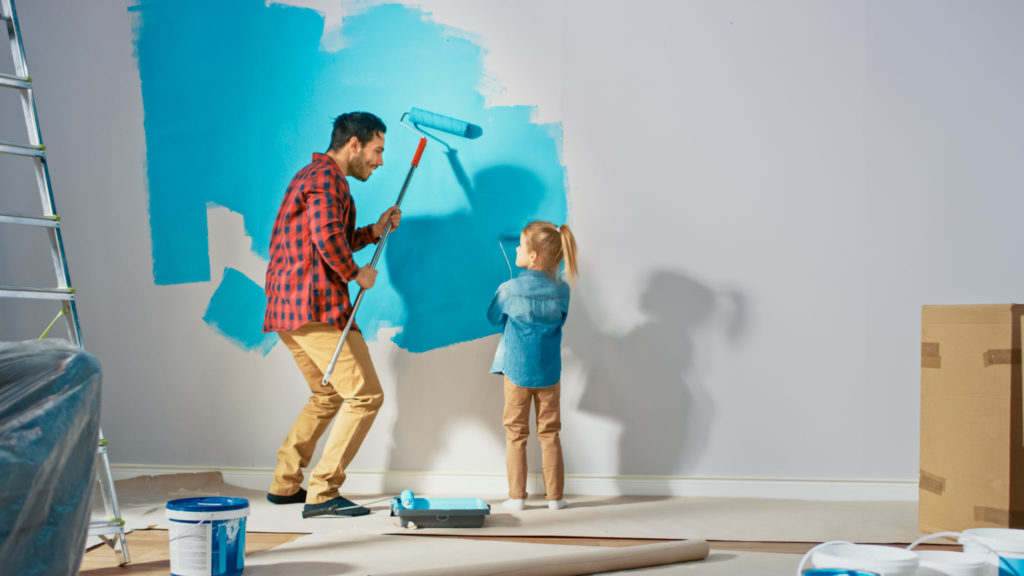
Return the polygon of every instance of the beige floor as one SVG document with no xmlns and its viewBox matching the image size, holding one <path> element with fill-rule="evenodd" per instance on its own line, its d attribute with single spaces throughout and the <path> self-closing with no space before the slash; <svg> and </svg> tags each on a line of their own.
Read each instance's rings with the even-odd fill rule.
<svg viewBox="0 0 1024 576">
<path fill-rule="evenodd" d="M 539 499 L 521 512 L 507 512 L 500 507 L 501 496 L 489 497 L 493 509 L 481 529 L 403 530 L 390 515 L 387 495 L 349 496 L 371 508 L 373 514 L 359 518 L 301 519 L 301 505 L 274 506 L 265 501 L 264 493 L 223 484 L 219 474 L 144 477 L 118 482 L 118 496 L 128 528 L 134 530 L 127 538 L 134 562 L 125 567 L 115 569 L 119 556 L 103 545 L 89 548 L 80 574 L 91 576 L 106 574 L 167 574 L 169 570 L 165 509 L 167 500 L 197 495 L 246 497 L 252 507 L 247 522 L 247 551 L 245 575 L 301 573 L 310 576 L 341 574 L 386 574 L 418 569 L 468 566 L 491 562 L 566 557 L 582 551 L 671 540 L 709 541 L 710 553 L 701 561 L 630 570 L 621 574 L 739 574 L 751 569 L 764 576 L 794 574 L 804 552 L 818 542 L 833 540 L 905 545 L 918 537 L 914 503 L 855 503 L 767 500 L 624 497 L 568 497 L 570 507 L 550 512 Z"/>
</svg>

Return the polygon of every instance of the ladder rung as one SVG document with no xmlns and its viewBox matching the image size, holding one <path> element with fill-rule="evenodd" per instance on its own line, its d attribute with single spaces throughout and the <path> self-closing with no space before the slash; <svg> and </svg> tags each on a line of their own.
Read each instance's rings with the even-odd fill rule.
<svg viewBox="0 0 1024 576">
<path fill-rule="evenodd" d="M 36 227 L 44 227 L 55 228 L 59 227 L 60 218 L 57 216 L 30 216 L 4 212 L 0 212 L 0 223 L 5 223 L 18 224 Z"/>
<path fill-rule="evenodd" d="M 29 79 L 25 77 L 18 76 L 0 73 L 0 86 L 3 86 L 22 89 L 26 89 L 31 88 L 31 83 Z"/>
<path fill-rule="evenodd" d="M 124 520 L 114 519 L 113 520 L 101 521 L 91 521 L 89 527 L 89 535 L 101 535 L 125 533 Z"/>
<path fill-rule="evenodd" d="M 73 301 L 75 292 L 73 288 L 36 288 L 14 287 L 6 287 L 0 286 L 0 298 L 18 298 L 42 300 L 58 300 Z"/>
<path fill-rule="evenodd" d="M 33 156 L 43 158 L 45 157 L 45 149 L 41 146 L 37 146 L 13 143 L 0 141 L 0 153 L 28 156 Z"/>
</svg>

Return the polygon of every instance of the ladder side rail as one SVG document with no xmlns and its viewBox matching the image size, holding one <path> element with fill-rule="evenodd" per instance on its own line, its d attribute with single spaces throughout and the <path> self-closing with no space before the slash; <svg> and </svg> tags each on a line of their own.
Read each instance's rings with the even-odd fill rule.
<svg viewBox="0 0 1024 576">
<path fill-rule="evenodd" d="M 121 523 L 122 527 L 121 531 L 117 533 L 124 565 L 131 561 L 125 539 L 124 523 L 121 516 L 108 456 L 106 442 L 101 428 L 99 432 L 100 446 L 97 455 L 101 469 L 96 472 L 104 501 L 105 509 L 113 520 Z"/>
<path fill-rule="evenodd" d="M 35 146 L 41 146 L 41 140 L 38 129 L 39 125 L 33 98 L 29 72 L 15 6 L 11 0 L 1 0 L 3 7 L 3 12 L 6 19 L 8 34 L 16 75 L 29 82 L 29 86 L 22 89 L 21 96 L 22 104 L 27 123 L 29 142 Z"/>
<path fill-rule="evenodd" d="M 28 85 L 19 90 L 26 126 L 27 136 L 31 146 L 44 149 L 35 99 L 15 6 L 12 0 L 0 0 L 3 4 L 3 13 L 7 20 L 8 35 L 10 40 L 16 75 L 24 79 Z M 44 217 L 55 217 L 57 213 L 46 155 L 35 156 L 35 175 Z M 53 227 L 48 235 L 50 240 L 51 252 L 58 288 L 72 288 L 62 235 L 60 227 Z M 69 338 L 75 346 L 83 347 L 76 301 L 70 300 L 63 304 Z"/>
</svg>

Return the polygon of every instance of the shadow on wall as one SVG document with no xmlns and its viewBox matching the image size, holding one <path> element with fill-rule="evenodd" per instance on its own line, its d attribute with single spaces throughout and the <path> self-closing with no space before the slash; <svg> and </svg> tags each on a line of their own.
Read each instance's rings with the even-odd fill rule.
<svg viewBox="0 0 1024 576">
<path fill-rule="evenodd" d="M 394 471 L 430 471 L 438 468 L 439 459 L 446 454 L 457 454 L 459 471 L 478 472 L 492 472 L 504 470 L 504 432 L 501 419 L 503 396 L 501 376 L 488 374 L 496 345 L 496 339 L 485 338 L 423 354 L 397 354 L 393 356 L 393 371 L 398 377 L 394 392 L 389 393 L 385 401 L 393 407 L 395 414 L 386 469 Z M 486 452 L 465 453 L 469 448 Z M 449 471 L 453 466 L 444 465 Z"/>
<path fill-rule="evenodd" d="M 516 166 L 502 165 L 479 171 L 470 183 L 453 151 L 448 158 L 470 205 L 468 210 L 441 216 L 403 218 L 399 232 L 389 239 L 387 265 L 391 281 L 409 314 L 394 342 L 410 352 L 432 351 L 425 355 L 397 355 L 393 370 L 400 380 L 391 399 L 397 415 L 392 433 L 393 443 L 388 468 L 398 470 L 431 470 L 437 457 L 448 449 L 443 445 L 452 428 L 468 425 L 494 434 L 490 439 L 503 445 L 504 433 L 501 423 L 503 396 L 500 377 L 488 375 L 496 342 L 482 337 L 500 332 L 486 320 L 486 311 L 498 285 L 511 276 L 498 239 L 518 232 L 543 209 L 544 186 L 534 173 Z M 475 462 L 486 468 L 485 458 Z M 504 462 L 503 454 L 498 455 L 496 462 Z M 454 342 L 464 342 L 457 348 L 450 346 Z"/>
<path fill-rule="evenodd" d="M 707 356 L 700 354 L 716 329 L 722 329 L 728 338 L 740 336 L 744 314 L 741 298 L 733 294 L 719 293 L 695 280 L 677 272 L 661 271 L 653 275 L 638 302 L 648 320 L 623 336 L 601 332 L 584 297 L 576 299 L 570 311 L 570 323 L 567 327 L 566 343 L 581 362 L 585 382 L 579 410 L 619 423 L 622 429 L 618 441 L 618 473 L 633 475 L 679 475 L 690 471 L 698 463 L 706 445 L 706 435 L 716 411 L 700 375 L 707 372 Z M 662 493 L 670 493 L 667 485 Z"/>
<path fill-rule="evenodd" d="M 516 166 L 504 165 L 481 170 L 470 183 L 453 153 L 449 157 L 469 204 L 468 210 L 437 216 L 404 218 L 398 232 L 388 240 L 387 268 L 389 277 L 408 314 L 401 331 L 393 338 L 399 346 L 412 352 L 422 352 L 496 333 L 499 329 L 486 322 L 486 310 L 498 285 L 510 277 L 508 267 L 500 247 L 499 238 L 512 232 L 517 236 L 522 227 L 534 216 L 544 197 L 543 183 L 532 173 Z"/>
</svg>

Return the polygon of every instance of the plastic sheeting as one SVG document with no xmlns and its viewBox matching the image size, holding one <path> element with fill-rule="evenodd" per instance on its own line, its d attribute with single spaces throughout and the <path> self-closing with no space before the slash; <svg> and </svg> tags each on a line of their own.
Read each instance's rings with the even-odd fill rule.
<svg viewBox="0 0 1024 576">
<path fill-rule="evenodd" d="M 99 362 L 87 352 L 64 341 L 0 342 L 0 573 L 21 576 L 43 574 L 78 574 L 88 533 L 99 427 L 101 372 Z"/>
</svg>

